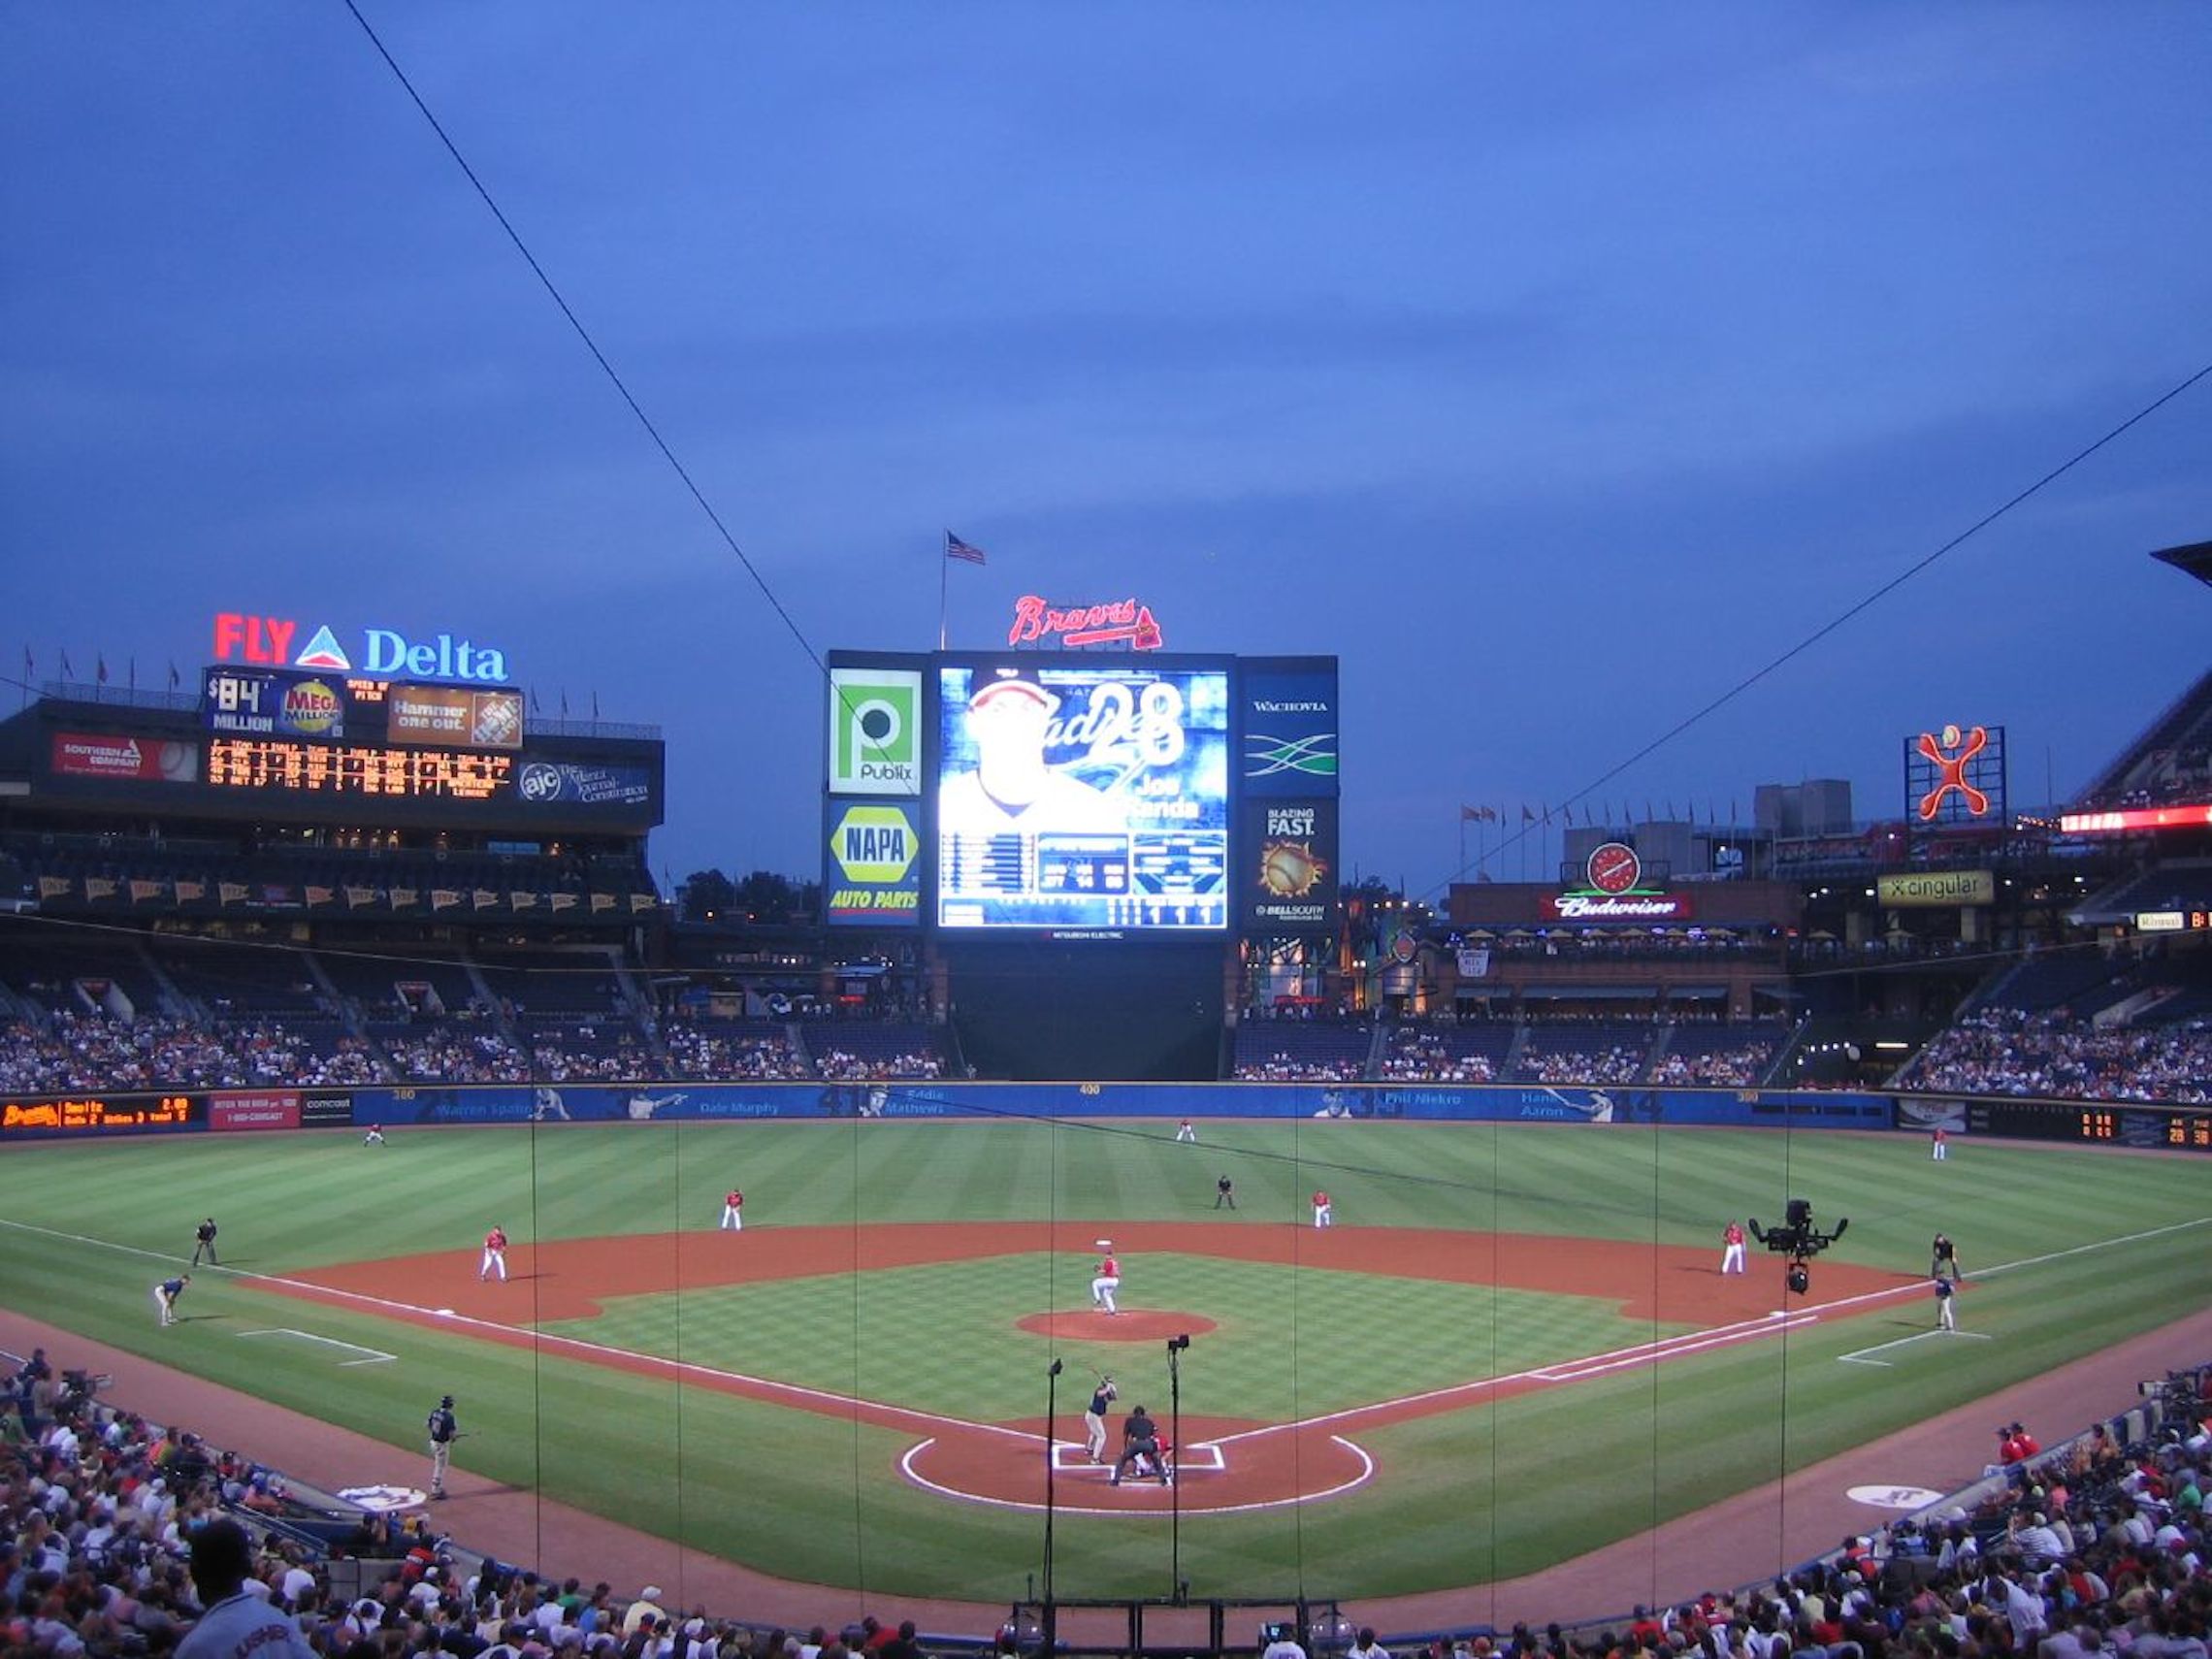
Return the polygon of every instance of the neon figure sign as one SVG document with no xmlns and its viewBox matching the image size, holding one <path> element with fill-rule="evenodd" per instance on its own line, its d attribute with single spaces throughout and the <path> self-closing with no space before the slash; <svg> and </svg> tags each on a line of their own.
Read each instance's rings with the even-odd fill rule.
<svg viewBox="0 0 2212 1659">
<path fill-rule="evenodd" d="M 1947 724 L 1939 735 L 1927 732 L 1919 734 L 1916 745 L 1918 753 L 1936 766 L 1936 784 L 1922 796 L 1917 805 L 1917 815 L 1923 823 L 1936 820 L 1947 796 L 1956 790 L 1970 816 L 1981 817 L 1990 813 L 1990 796 L 1968 781 L 1967 772 L 1969 764 L 1987 748 L 1990 734 L 1985 727 L 1976 726 L 1963 733 L 1956 724 Z"/>
</svg>

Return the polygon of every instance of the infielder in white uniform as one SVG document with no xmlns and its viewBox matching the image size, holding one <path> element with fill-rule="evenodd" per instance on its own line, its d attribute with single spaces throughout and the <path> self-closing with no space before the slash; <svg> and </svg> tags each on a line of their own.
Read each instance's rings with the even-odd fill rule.
<svg viewBox="0 0 2212 1659">
<path fill-rule="evenodd" d="M 1733 1219 L 1723 1231 L 1724 1252 L 1720 1270 L 1722 1274 L 1743 1274 L 1746 1270 L 1746 1250 L 1744 1229 Z"/>
<path fill-rule="evenodd" d="M 1102 1311 L 1110 1316 L 1118 1314 L 1117 1295 L 1121 1281 L 1118 1259 L 1112 1252 L 1111 1244 L 1101 1246 L 1106 1252 L 1100 1261 L 1091 1284 L 1094 1310 Z"/>
</svg>

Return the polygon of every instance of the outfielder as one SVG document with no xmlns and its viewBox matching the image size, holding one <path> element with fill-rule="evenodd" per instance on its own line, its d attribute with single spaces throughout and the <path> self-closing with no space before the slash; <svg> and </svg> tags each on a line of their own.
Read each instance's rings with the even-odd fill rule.
<svg viewBox="0 0 2212 1659">
<path fill-rule="evenodd" d="M 725 1205 L 718 1229 L 742 1230 L 741 1209 L 744 1200 L 741 1190 L 733 1187 L 727 1192 Z"/>
<path fill-rule="evenodd" d="M 1110 1316 L 1118 1315 L 1117 1294 L 1121 1281 L 1118 1258 L 1113 1252 L 1110 1241 L 1102 1241 L 1100 1247 L 1104 1252 L 1091 1284 L 1094 1310 L 1099 1310 Z"/>
<path fill-rule="evenodd" d="M 1111 1404 L 1118 1396 L 1118 1390 L 1111 1375 L 1102 1375 L 1084 1415 L 1088 1453 L 1093 1465 L 1104 1465 L 1108 1444 L 1106 1415 Z"/>
<path fill-rule="evenodd" d="M 1723 1275 L 1746 1273 L 1746 1250 L 1744 1229 L 1738 1220 L 1732 1220 L 1723 1230 L 1724 1253 L 1719 1270 Z"/>
<path fill-rule="evenodd" d="M 1192 1122 L 1188 1117 L 1182 1119 L 1175 1138 L 1178 1143 L 1195 1144 L 1197 1139 Z"/>
</svg>

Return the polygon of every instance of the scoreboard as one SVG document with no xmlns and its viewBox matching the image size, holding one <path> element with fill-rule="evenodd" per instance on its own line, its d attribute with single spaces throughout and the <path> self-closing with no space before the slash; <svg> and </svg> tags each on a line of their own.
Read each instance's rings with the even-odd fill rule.
<svg viewBox="0 0 2212 1659">
<path fill-rule="evenodd" d="M 140 808 L 169 817 L 267 815 L 323 824 L 384 823 L 403 828 L 474 828 L 528 836 L 573 830 L 646 831 L 663 822 L 665 749 L 651 727 L 533 730 L 517 689 L 416 686 L 345 675 L 218 665 L 205 669 L 196 705 L 45 703 L 47 762 L 40 790 L 58 804 Z"/>
<path fill-rule="evenodd" d="M 205 781 L 213 788 L 277 789 L 381 797 L 485 800 L 512 792 L 516 758 L 508 753 L 345 744 L 330 745 L 293 739 L 215 737 L 208 745 Z"/>
<path fill-rule="evenodd" d="M 2170 1107 L 2130 1103 L 1992 1099 L 1965 1101 L 1968 1130 L 2000 1137 L 2182 1151 L 2212 1152 L 2212 1107 Z"/>
</svg>

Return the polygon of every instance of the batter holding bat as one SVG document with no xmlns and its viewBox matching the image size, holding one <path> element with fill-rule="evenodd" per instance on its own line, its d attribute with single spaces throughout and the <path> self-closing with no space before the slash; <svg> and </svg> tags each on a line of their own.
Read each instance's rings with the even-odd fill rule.
<svg viewBox="0 0 2212 1659">
<path fill-rule="evenodd" d="M 1097 1386 L 1084 1414 L 1089 1455 L 1093 1465 L 1104 1465 L 1108 1444 L 1106 1415 L 1111 1404 L 1118 1396 L 1118 1389 L 1111 1375 L 1101 1375 Z"/>
</svg>

